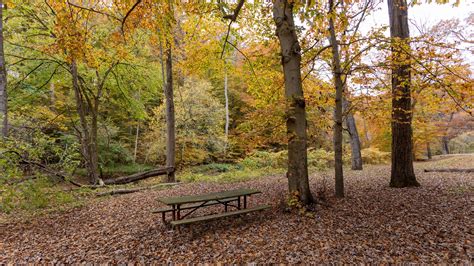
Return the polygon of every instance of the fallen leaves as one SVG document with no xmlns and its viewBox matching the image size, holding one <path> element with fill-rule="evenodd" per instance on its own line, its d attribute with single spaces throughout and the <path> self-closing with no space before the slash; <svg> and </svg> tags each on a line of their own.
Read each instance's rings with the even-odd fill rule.
<svg viewBox="0 0 474 266">
<path fill-rule="evenodd" d="M 159 262 L 193 263 L 212 262 L 238 263 L 245 262 L 268 263 L 336 262 L 349 263 L 402 263 L 407 262 L 440 263 L 469 263 L 474 259 L 473 236 L 473 175 L 469 173 L 423 173 L 422 168 L 439 165 L 439 161 L 416 163 L 417 176 L 422 186 L 418 188 L 393 189 L 388 187 L 390 166 L 368 166 L 362 171 L 346 171 L 346 199 L 336 199 L 326 192 L 327 201 L 322 205 L 318 205 L 314 219 L 284 212 L 279 205 L 286 196 L 286 184 L 284 176 L 272 176 L 249 182 L 228 184 L 204 183 L 190 183 L 167 190 L 155 191 L 146 191 L 103 199 L 92 199 L 86 206 L 63 212 L 35 218 L 31 222 L 7 223 L 0 225 L 0 262 L 18 263 L 31 262 L 75 263 L 80 262 L 138 262 L 142 263 Z M 155 198 L 162 196 L 193 194 L 232 189 L 238 187 L 258 188 L 264 193 L 249 198 L 250 205 L 271 204 L 275 207 L 268 211 L 188 226 L 180 232 L 170 231 L 161 224 L 160 216 L 150 212 L 159 205 Z M 334 182 L 326 177 L 332 173 L 316 173 L 311 178 L 312 191 L 316 192 L 325 181 L 330 189 Z M 474 156 L 443 159 L 442 163 L 462 167 L 472 163 Z M 222 211 L 216 205 L 207 212 Z"/>
</svg>

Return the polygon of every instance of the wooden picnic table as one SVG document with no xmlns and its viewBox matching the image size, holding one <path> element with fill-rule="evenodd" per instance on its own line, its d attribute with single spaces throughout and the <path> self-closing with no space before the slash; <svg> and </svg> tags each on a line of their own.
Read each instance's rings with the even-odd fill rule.
<svg viewBox="0 0 474 266">
<path fill-rule="evenodd" d="M 261 193 L 260 190 L 244 188 L 239 189 L 196 195 L 192 195 L 158 198 L 158 201 L 170 206 L 167 208 L 163 208 L 153 212 L 158 213 L 162 213 L 162 220 L 166 225 L 166 218 L 165 214 L 169 212 L 172 213 L 172 220 L 170 223 L 172 226 L 219 218 L 239 214 L 265 209 L 271 207 L 266 205 L 259 206 L 252 208 L 247 208 L 247 197 L 256 194 Z M 188 219 L 184 219 L 197 210 L 212 205 L 224 205 L 224 213 L 209 215 Z M 233 207 L 237 209 L 236 211 L 228 212 L 228 207 Z M 188 210 L 183 216 L 181 211 Z"/>
</svg>

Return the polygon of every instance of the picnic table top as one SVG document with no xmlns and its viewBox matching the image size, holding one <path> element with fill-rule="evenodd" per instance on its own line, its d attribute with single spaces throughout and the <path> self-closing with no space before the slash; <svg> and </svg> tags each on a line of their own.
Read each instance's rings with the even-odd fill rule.
<svg viewBox="0 0 474 266">
<path fill-rule="evenodd" d="M 158 202 L 159 201 L 167 205 L 173 205 L 191 203 L 202 202 L 214 200 L 218 200 L 236 197 L 240 196 L 244 196 L 261 193 L 259 190 L 253 189 L 242 188 L 238 189 L 218 192 L 203 194 L 196 195 L 180 196 L 172 197 L 158 198 Z"/>
</svg>

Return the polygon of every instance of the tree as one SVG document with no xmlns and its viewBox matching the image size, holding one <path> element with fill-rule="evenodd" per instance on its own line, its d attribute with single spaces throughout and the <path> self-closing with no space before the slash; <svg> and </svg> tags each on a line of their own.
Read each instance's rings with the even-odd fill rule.
<svg viewBox="0 0 474 266">
<path fill-rule="evenodd" d="M 224 89 L 225 105 L 225 109 L 226 113 L 225 118 L 225 138 L 224 155 L 226 155 L 227 151 L 228 140 L 229 126 L 230 121 L 229 114 L 229 106 L 228 87 L 228 74 L 226 60 L 224 60 Z"/>
<path fill-rule="evenodd" d="M 361 151 L 361 144 L 358 131 L 356 126 L 356 122 L 353 113 L 349 111 L 351 108 L 351 103 L 344 96 L 343 101 L 343 109 L 346 114 L 346 123 L 347 129 L 349 133 L 351 149 L 351 170 L 362 170 L 363 166 Z"/>
<path fill-rule="evenodd" d="M 308 178 L 307 155 L 307 135 L 306 130 L 307 124 L 305 106 L 305 99 L 303 94 L 301 76 L 301 50 L 296 32 L 293 15 L 293 1 L 283 0 L 276 0 L 273 5 L 273 16 L 276 27 L 276 34 L 280 42 L 281 54 L 281 63 L 283 67 L 285 86 L 286 108 L 286 118 L 288 145 L 288 170 L 287 175 L 290 194 L 295 194 L 305 204 L 309 204 L 314 200 L 310 191 Z"/>
<path fill-rule="evenodd" d="M 174 110 L 173 89 L 173 85 L 172 50 L 171 45 L 172 44 L 168 43 L 168 47 L 166 51 L 166 83 L 165 90 L 166 112 L 167 135 L 166 148 L 166 166 L 175 168 L 175 161 L 176 155 L 175 148 L 176 150 L 175 144 L 176 140 L 175 135 L 175 115 Z M 174 170 L 167 175 L 167 182 L 175 182 L 175 175 Z"/>
<path fill-rule="evenodd" d="M 7 77 L 5 61 L 4 46 L 3 23 L 3 15 L 4 3 L 0 0 L 0 115 L 2 116 L 2 120 L 0 125 L 1 131 L 0 133 L 3 138 L 6 138 L 8 135 L 8 118 L 7 85 Z"/>
<path fill-rule="evenodd" d="M 412 116 L 411 103 L 411 65 L 409 56 L 405 51 L 410 50 L 409 43 L 408 7 L 405 0 L 388 0 L 388 5 L 390 24 L 391 47 L 392 55 L 392 75 L 391 79 L 392 85 L 392 119 L 391 123 L 392 129 L 392 153 L 391 176 L 390 186 L 395 187 L 400 187 L 419 186 L 413 168 Z"/>
<path fill-rule="evenodd" d="M 343 103 L 343 88 L 344 86 L 342 76 L 343 73 L 341 67 L 338 41 L 336 37 L 334 22 L 333 16 L 335 16 L 334 7 L 334 0 L 329 0 L 329 28 L 330 34 L 329 41 L 332 48 L 332 66 L 335 88 L 335 101 L 333 142 L 335 154 L 335 193 L 336 197 L 344 197 L 343 163 L 342 158 L 342 127 L 343 119 L 342 115 Z"/>
</svg>

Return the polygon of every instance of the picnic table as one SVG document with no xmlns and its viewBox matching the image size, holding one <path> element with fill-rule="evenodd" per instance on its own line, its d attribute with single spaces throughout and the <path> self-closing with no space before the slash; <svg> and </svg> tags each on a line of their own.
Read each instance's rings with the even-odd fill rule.
<svg viewBox="0 0 474 266">
<path fill-rule="evenodd" d="M 256 194 L 261 193 L 261 191 L 254 189 L 243 188 L 239 189 L 218 192 L 196 195 L 191 195 L 171 197 L 166 197 L 158 198 L 158 201 L 169 206 L 153 211 L 155 213 L 161 213 L 163 223 L 167 224 L 166 217 L 166 213 L 172 213 L 172 220 L 168 223 L 174 226 L 215 219 L 257 211 L 263 210 L 268 208 L 271 206 L 264 205 L 248 208 L 247 197 Z M 213 205 L 224 205 L 224 212 L 220 213 L 196 217 L 184 219 L 198 210 Z M 230 212 L 229 207 L 236 209 Z M 186 210 L 186 214 L 182 212 Z"/>
</svg>

